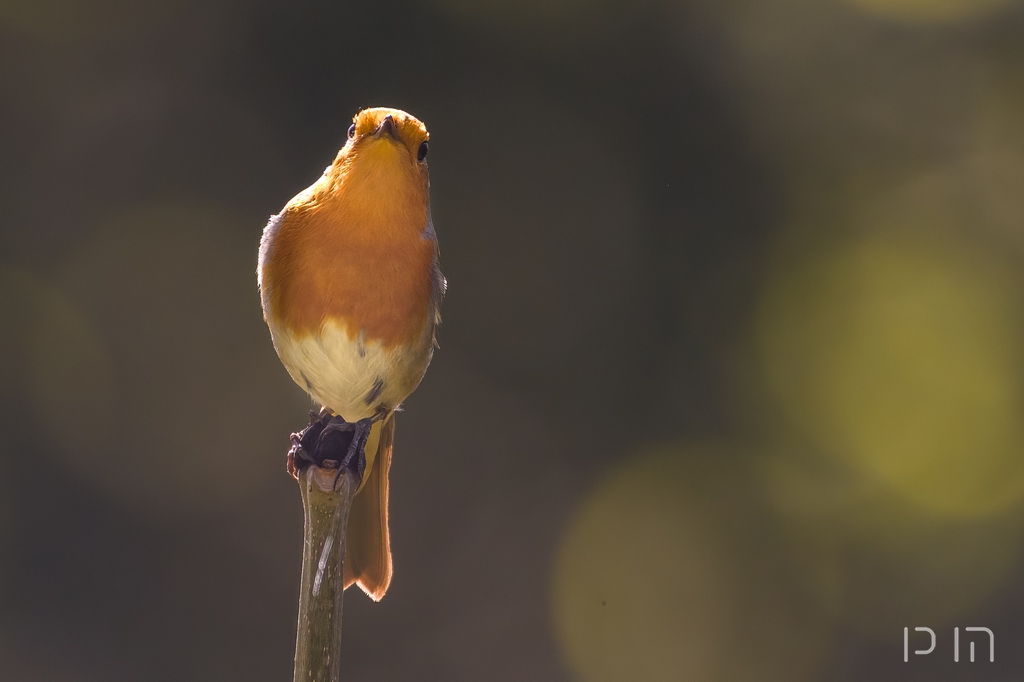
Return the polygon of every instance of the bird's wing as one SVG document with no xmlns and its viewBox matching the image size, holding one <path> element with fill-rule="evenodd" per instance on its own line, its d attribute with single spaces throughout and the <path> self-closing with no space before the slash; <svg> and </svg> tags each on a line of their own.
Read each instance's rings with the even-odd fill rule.
<svg viewBox="0 0 1024 682">
<path fill-rule="evenodd" d="M 382 425 L 375 458 L 367 480 L 353 500 L 349 517 L 344 572 L 345 589 L 355 582 L 373 601 L 379 601 L 388 589 L 392 576 L 392 564 L 390 548 L 388 519 L 389 475 L 396 415 L 392 413 Z"/>
</svg>

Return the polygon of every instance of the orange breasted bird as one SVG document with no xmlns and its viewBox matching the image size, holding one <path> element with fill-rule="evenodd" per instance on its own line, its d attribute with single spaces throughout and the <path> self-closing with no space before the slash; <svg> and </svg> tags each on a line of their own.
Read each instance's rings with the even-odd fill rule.
<svg viewBox="0 0 1024 682">
<path fill-rule="evenodd" d="M 429 135 L 424 125 L 411 115 L 395 109 L 373 108 L 359 111 L 348 131 L 348 140 L 319 180 L 293 198 L 265 227 L 260 246 L 258 276 L 264 315 L 279 357 L 293 380 L 324 408 L 304 432 L 293 437 L 294 452 L 320 466 L 351 469 L 362 479 L 350 511 L 345 562 L 345 588 L 356 582 L 374 601 L 382 598 L 391 582 L 392 568 L 388 526 L 388 482 L 396 409 L 418 386 L 432 358 L 440 304 L 447 284 L 439 269 L 437 240 L 430 214 L 427 156 Z M 349 437 L 335 456 L 324 444 L 335 434 Z M 301 463 L 289 460 L 290 469 Z"/>
</svg>

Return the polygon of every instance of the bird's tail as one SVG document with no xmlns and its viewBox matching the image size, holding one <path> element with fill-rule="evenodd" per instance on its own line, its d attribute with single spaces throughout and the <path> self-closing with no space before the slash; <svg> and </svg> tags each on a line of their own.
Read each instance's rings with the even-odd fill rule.
<svg viewBox="0 0 1024 682">
<path fill-rule="evenodd" d="M 378 438 L 374 438 L 372 432 L 366 448 L 375 454 L 369 467 L 369 474 L 353 500 L 348 523 L 344 569 L 345 589 L 355 582 L 373 601 L 379 601 L 387 591 L 392 577 L 392 564 L 390 548 L 388 519 L 389 475 L 396 415 L 392 413 L 384 422 L 379 424 Z"/>
</svg>

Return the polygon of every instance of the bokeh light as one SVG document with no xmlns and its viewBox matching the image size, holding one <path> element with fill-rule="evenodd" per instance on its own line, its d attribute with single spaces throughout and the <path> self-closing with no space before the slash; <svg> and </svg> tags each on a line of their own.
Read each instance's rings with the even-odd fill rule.
<svg viewBox="0 0 1024 682">
<path fill-rule="evenodd" d="M 884 187 L 877 179 L 858 177 L 847 188 L 812 191 L 795 203 L 789 230 L 780 235 L 755 321 L 757 351 L 770 400 L 781 410 L 770 429 L 776 442 L 762 461 L 764 490 L 779 520 L 801 582 L 825 615 L 864 635 L 885 638 L 905 621 L 950 623 L 996 600 L 1019 562 L 1023 533 L 1024 464 L 1021 460 L 1022 333 L 1020 220 L 1024 213 L 1019 195 L 1008 189 L 1020 164 L 1012 153 L 977 155 L 918 174 L 912 180 Z"/>
<path fill-rule="evenodd" d="M 695 514 L 671 460 L 640 464 L 601 488 L 588 500 L 568 535 L 559 564 L 555 590 L 555 611 L 558 627 L 570 661 L 587 681 L 600 682 L 635 678 L 655 682 L 684 679 L 710 679 L 729 633 L 728 623 L 734 609 L 728 560 L 714 544 L 714 532 Z"/>
<path fill-rule="evenodd" d="M 810 673 L 821 651 L 824 629 L 803 611 L 773 569 L 772 547 L 760 547 L 748 537 L 753 520 L 763 516 L 728 450 L 718 447 L 662 446 L 625 461 L 600 483 L 578 508 L 563 540 L 553 582 L 554 621 L 567 660 L 582 679 L 593 682 L 640 679 L 652 682 L 686 680 L 697 682 L 724 679 L 800 680 Z"/>
<path fill-rule="evenodd" d="M 61 275 L 63 298 L 52 303 L 33 354 L 33 395 L 38 418 L 58 440 L 60 451 L 82 476 L 155 509 L 190 511 L 231 503 L 256 489 L 278 470 L 286 449 L 288 429 L 302 423 L 304 399 L 278 370 L 271 346 L 242 343 L 248 331 L 261 325 L 257 296 L 248 280 L 255 266 L 255 244 L 234 229 L 238 220 L 225 210 L 198 206 L 164 205 L 129 211 L 111 217 L 71 259 Z M 225 270 L 237 275 L 224 279 Z"/>
<path fill-rule="evenodd" d="M 982 248 L 979 234 L 971 241 L 955 231 L 964 214 L 925 185 L 865 216 L 869 228 L 819 253 L 806 253 L 795 266 L 780 268 L 766 291 L 758 322 L 759 344 L 767 378 L 790 420 L 823 449 L 845 459 L 856 468 L 877 478 L 911 502 L 935 512 L 970 517 L 998 512 L 1024 497 L 1022 404 L 1020 280 L 1002 257 Z"/>
<path fill-rule="evenodd" d="M 885 19 L 907 22 L 924 23 L 940 23 L 953 22 L 984 15 L 1011 4 L 1013 0 L 846 0 L 854 5 Z"/>
<path fill-rule="evenodd" d="M 38 438 L 52 446 L 65 435 L 88 448 L 97 446 L 112 418 L 113 394 L 110 362 L 102 342 L 93 328 L 69 303 L 56 286 L 24 269 L 0 269 L 0 314 L 9 326 L 0 343 L 0 402 L 6 413 L 0 433 L 4 434 L 2 449 L 12 455 L 0 464 L 0 544 L 6 529 L 5 507 L 12 494 L 5 494 L 5 487 L 16 485 L 28 463 L 15 450 Z M 18 408 L 27 403 L 35 403 L 48 420 L 61 424 L 61 429 L 32 431 L 24 421 L 24 411 Z"/>
</svg>

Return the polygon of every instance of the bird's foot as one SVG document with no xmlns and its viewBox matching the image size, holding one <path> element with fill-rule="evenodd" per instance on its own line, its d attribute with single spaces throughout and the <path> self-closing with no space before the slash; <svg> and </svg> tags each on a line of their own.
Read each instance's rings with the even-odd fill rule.
<svg viewBox="0 0 1024 682">
<path fill-rule="evenodd" d="M 339 478 L 343 471 L 348 470 L 361 482 L 366 465 L 365 448 L 375 417 L 363 419 L 353 423 L 338 415 L 332 415 L 328 410 L 323 410 L 318 414 L 311 412 L 309 425 L 302 431 L 291 435 L 292 446 L 288 453 L 287 464 L 288 471 L 297 478 L 300 471 L 310 465 L 314 465 L 324 469 L 337 469 Z"/>
</svg>

